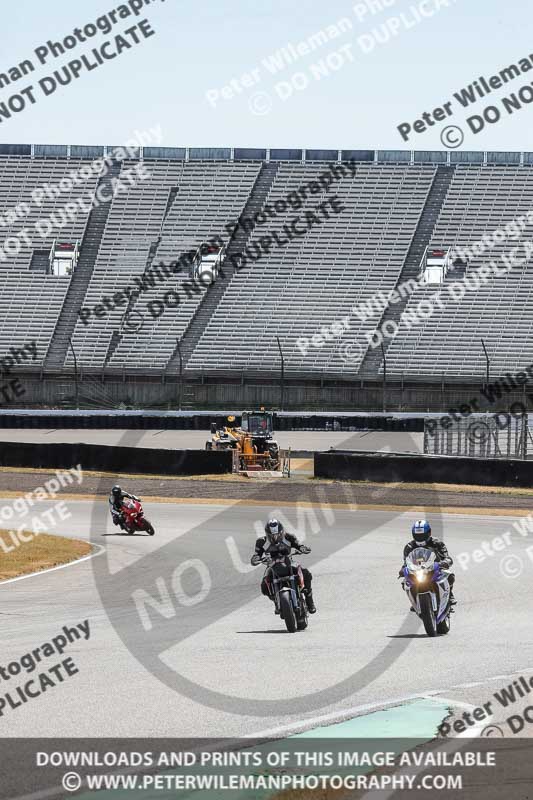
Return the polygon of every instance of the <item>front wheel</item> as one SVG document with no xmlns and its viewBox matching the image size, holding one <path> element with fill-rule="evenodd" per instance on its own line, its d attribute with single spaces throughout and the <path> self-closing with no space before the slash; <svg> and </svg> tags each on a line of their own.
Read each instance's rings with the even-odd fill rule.
<svg viewBox="0 0 533 800">
<path fill-rule="evenodd" d="M 429 594 L 421 594 L 419 598 L 421 614 L 420 615 L 422 619 L 426 633 L 430 637 L 435 637 L 437 633 L 435 617 L 432 606 L 431 597 Z"/>
<path fill-rule="evenodd" d="M 305 612 L 301 612 L 303 613 L 298 617 L 297 624 L 297 628 L 299 631 L 304 630 L 308 627 L 308 620 L 307 616 Z"/>
<path fill-rule="evenodd" d="M 280 616 L 284 619 L 288 632 L 292 633 L 297 630 L 297 623 L 289 592 L 283 592 L 280 596 Z"/>
<path fill-rule="evenodd" d="M 145 531 L 151 536 L 155 535 L 155 531 L 153 527 L 149 521 L 145 518 L 144 517 L 142 527 L 141 529 Z"/>
</svg>

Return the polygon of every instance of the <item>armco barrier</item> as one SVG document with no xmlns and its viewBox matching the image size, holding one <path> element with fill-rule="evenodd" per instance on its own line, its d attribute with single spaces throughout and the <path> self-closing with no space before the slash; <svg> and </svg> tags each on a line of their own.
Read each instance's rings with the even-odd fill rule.
<svg viewBox="0 0 533 800">
<path fill-rule="evenodd" d="M 358 452 L 331 451 L 326 453 L 314 453 L 314 477 L 330 479 L 359 481 L 390 482 L 449 483 L 455 484 L 512 487 L 533 487 L 533 461 L 493 459 L 487 460 L 477 458 Z"/>
<path fill-rule="evenodd" d="M 179 475 L 225 474 L 232 472 L 232 453 L 228 451 L 182 450 L 164 450 L 145 448 L 100 446 L 80 443 L 40 444 L 9 442 L 0 442 L 0 466 L 28 468 L 67 469 L 79 463 L 85 471 L 100 471 L 120 474 L 125 473 Z"/>
</svg>

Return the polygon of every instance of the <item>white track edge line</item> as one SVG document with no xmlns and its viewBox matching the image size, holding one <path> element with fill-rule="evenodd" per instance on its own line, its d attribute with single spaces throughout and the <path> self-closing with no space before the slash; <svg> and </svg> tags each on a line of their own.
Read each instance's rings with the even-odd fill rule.
<svg viewBox="0 0 533 800">
<path fill-rule="evenodd" d="M 93 547 L 99 548 L 99 550 L 88 555 L 62 565 L 60 565 L 36 572 L 14 578 L 8 579 L 0 582 L 0 589 L 4 586 L 11 583 L 35 577 L 59 570 L 79 564 L 85 561 L 102 554 L 105 550 L 104 546 L 98 544 L 94 544 Z"/>
</svg>

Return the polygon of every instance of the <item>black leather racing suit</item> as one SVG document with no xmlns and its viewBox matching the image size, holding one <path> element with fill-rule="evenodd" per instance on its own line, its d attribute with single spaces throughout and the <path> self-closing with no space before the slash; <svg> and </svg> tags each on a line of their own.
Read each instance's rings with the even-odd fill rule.
<svg viewBox="0 0 533 800">
<path fill-rule="evenodd" d="M 112 516 L 113 524 L 118 525 L 122 523 L 123 519 L 121 511 L 124 498 L 128 498 L 139 501 L 139 498 L 124 491 L 122 491 L 120 496 L 116 497 L 111 493 L 109 497 L 110 512 Z"/>
<path fill-rule="evenodd" d="M 300 550 L 301 545 L 295 536 L 283 531 L 283 538 L 278 544 L 270 544 L 266 535 L 257 539 L 255 546 L 255 554 L 261 558 L 265 555 L 274 558 L 278 556 L 287 556 L 291 553 L 291 549 Z M 312 575 L 308 569 L 301 567 L 302 571 L 306 593 L 311 596 L 312 590 Z M 264 595 L 272 599 L 267 577 L 265 576 L 262 581 L 261 586 L 261 590 Z"/>
</svg>

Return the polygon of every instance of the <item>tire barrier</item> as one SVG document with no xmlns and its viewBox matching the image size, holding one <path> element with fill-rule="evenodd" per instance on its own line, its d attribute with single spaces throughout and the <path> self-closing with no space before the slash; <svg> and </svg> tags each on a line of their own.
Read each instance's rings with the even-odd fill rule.
<svg viewBox="0 0 533 800">
<path fill-rule="evenodd" d="M 228 451 L 182 450 L 103 446 L 79 443 L 41 444 L 13 442 L 0 442 L 0 466 L 24 468 L 67 469 L 80 463 L 84 470 L 108 472 L 115 474 L 125 473 L 181 475 L 224 474 L 232 472 L 232 453 Z"/>
<path fill-rule="evenodd" d="M 325 453 L 314 453 L 314 475 L 318 478 L 352 481 L 440 483 L 508 487 L 533 487 L 533 462 L 513 459 L 490 459 L 404 454 L 349 452 L 333 451 Z"/>
<path fill-rule="evenodd" d="M 23 412 L 12 411 L 0 413 L 0 429 L 79 429 L 174 430 L 209 430 L 211 422 L 216 421 L 218 426 L 222 426 L 226 417 L 231 414 L 235 416 L 237 425 L 241 424 L 241 414 L 235 411 L 221 412 L 169 412 L 165 413 L 125 412 L 59 412 L 55 411 Z M 424 420 L 423 416 L 401 418 L 383 414 L 367 415 L 332 415 L 287 413 L 274 413 L 274 431 L 296 431 L 301 430 L 324 431 L 353 431 L 364 430 L 394 432 L 424 432 Z"/>
</svg>

